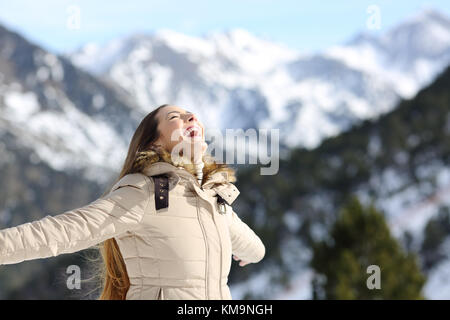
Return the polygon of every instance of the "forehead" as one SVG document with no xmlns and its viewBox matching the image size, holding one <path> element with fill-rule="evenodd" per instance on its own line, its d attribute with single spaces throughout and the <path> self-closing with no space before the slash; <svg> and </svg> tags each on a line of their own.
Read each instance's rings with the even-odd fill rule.
<svg viewBox="0 0 450 320">
<path fill-rule="evenodd" d="M 170 113 L 174 113 L 178 112 L 183 114 L 186 113 L 190 113 L 190 111 L 188 111 L 180 107 L 176 106 L 167 106 L 163 108 L 162 107 L 160 114 L 161 117 L 165 117 Z"/>
</svg>

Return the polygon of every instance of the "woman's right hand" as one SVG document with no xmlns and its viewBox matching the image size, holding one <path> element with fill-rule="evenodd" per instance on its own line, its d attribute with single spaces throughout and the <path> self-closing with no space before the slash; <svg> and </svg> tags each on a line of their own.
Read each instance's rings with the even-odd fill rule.
<svg viewBox="0 0 450 320">
<path fill-rule="evenodd" d="M 237 261 L 241 260 L 239 263 L 239 266 L 243 267 L 244 266 L 250 263 L 251 262 L 242 261 L 242 260 L 234 255 L 233 254 L 233 259 Z"/>
</svg>

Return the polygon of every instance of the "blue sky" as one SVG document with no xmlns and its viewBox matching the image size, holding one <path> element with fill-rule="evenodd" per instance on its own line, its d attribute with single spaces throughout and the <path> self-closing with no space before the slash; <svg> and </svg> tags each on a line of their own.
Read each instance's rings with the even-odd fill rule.
<svg viewBox="0 0 450 320">
<path fill-rule="evenodd" d="M 9 0 L 0 0 L 0 23 L 21 33 L 31 40 L 54 52 L 70 51 L 88 42 L 103 43 L 114 38 L 137 32 L 150 32 L 163 28 L 170 29 L 192 35 L 200 36 L 208 32 L 226 30 L 234 28 L 243 28 L 260 37 L 287 45 L 292 48 L 305 52 L 319 51 L 332 45 L 342 43 L 360 31 L 382 32 L 393 25 L 424 8 L 434 8 L 450 16 L 450 1 L 420 1 L 416 0 L 402 1 L 375 1 L 355 0 L 347 1 L 251 0 L 203 1 L 199 0 L 181 1 L 164 0 L 160 1 L 146 0 L 111 1 L 97 0 L 43 0 L 39 1 Z M 376 5 L 380 10 L 381 30 L 370 30 L 365 26 L 369 16 L 366 9 L 371 5 Z"/>
</svg>

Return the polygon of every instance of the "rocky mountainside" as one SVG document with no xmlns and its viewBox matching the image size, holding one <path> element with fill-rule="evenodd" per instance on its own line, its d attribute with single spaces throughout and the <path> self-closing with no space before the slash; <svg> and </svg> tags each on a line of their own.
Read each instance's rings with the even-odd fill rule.
<svg viewBox="0 0 450 320">
<path fill-rule="evenodd" d="M 425 297 L 432 299 L 450 299 L 450 282 L 448 277 L 450 232 L 450 66 L 431 85 L 420 91 L 413 99 L 403 100 L 391 111 L 374 120 L 367 120 L 334 137 L 325 139 L 316 149 L 294 148 L 287 159 L 281 161 L 279 174 L 272 176 L 261 176 L 258 169 L 241 169 L 237 186 L 241 192 L 236 204 L 236 209 L 257 231 L 269 246 L 266 258 L 261 265 L 251 266 L 254 277 L 234 287 L 237 296 L 253 295 L 257 292 L 267 297 L 306 299 L 311 298 L 311 246 L 316 242 L 322 240 L 335 220 L 339 209 L 348 197 L 355 194 L 365 205 L 372 203 L 383 212 L 393 235 L 398 239 L 405 249 L 418 255 L 422 270 L 428 278 L 424 290 Z"/>
<path fill-rule="evenodd" d="M 167 102 L 180 105 L 197 112 L 205 123 L 212 128 L 280 128 L 282 142 L 290 146 L 304 146 L 310 148 L 318 145 L 323 138 L 337 134 L 362 120 L 372 118 L 391 110 L 401 98 L 411 98 L 425 85 L 430 83 L 434 78 L 450 61 L 450 19 L 432 9 L 418 13 L 379 35 L 366 32 L 360 34 L 341 46 L 332 47 L 318 54 L 306 55 L 281 45 L 257 37 L 242 29 L 211 33 L 201 37 L 194 37 L 166 30 L 161 30 L 151 34 L 137 34 L 114 40 L 102 46 L 92 43 L 66 55 L 77 65 L 114 82 L 136 100 L 142 110 L 148 111 L 157 105 Z"/>
<path fill-rule="evenodd" d="M 142 115 L 129 97 L 117 86 L 92 76 L 76 67 L 64 57 L 57 56 L 31 43 L 19 35 L 0 26 L 0 134 L 3 147 L 28 148 L 36 161 L 42 161 L 59 171 L 79 169 L 87 171 L 85 177 L 102 183 L 106 175 L 117 169 L 124 156 L 130 138 Z M 9 154 L 5 149 L 4 158 Z"/>
<path fill-rule="evenodd" d="M 0 173 L 1 177 L 0 192 L 0 229 L 42 218 L 47 214 L 57 214 L 86 204 L 100 196 L 117 173 L 118 167 L 126 153 L 130 137 L 142 117 L 137 108 L 122 90 L 113 84 L 97 78 L 79 69 L 64 57 L 54 55 L 28 41 L 18 34 L 0 26 Z M 43 261 L 31 261 L 15 266 L 2 266 L 0 274 L 0 297 L 31 298 L 41 296 L 56 299 L 74 294 L 64 286 L 65 268 L 75 262 L 81 264 L 78 256 L 63 256 Z"/>
</svg>

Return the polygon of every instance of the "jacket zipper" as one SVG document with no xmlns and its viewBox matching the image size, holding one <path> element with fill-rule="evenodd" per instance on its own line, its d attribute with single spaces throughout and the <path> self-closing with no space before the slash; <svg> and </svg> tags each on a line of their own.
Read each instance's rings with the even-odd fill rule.
<svg viewBox="0 0 450 320">
<path fill-rule="evenodd" d="M 223 264 L 222 256 L 223 248 L 222 243 L 222 239 L 219 232 L 214 215 L 215 215 L 215 208 L 213 207 L 212 217 L 216 230 L 219 239 L 220 247 L 220 266 L 219 285 L 219 290 L 221 299 L 223 300 L 222 287 L 222 262 Z M 199 196 L 197 194 L 197 209 L 198 207 L 198 198 Z M 199 181 L 196 181 L 198 185 L 201 185 L 197 182 Z M 203 190 L 202 186 L 199 187 Z"/>
<path fill-rule="evenodd" d="M 223 264 L 222 257 L 223 248 L 222 244 L 222 240 L 214 217 L 215 211 L 213 206 L 213 213 L 212 211 L 213 216 L 213 220 L 219 240 L 220 246 L 220 265 L 219 286 L 219 290 L 221 299 L 223 300 L 222 287 L 222 262 Z M 204 234 L 205 245 L 207 250 L 206 253 L 206 258 L 208 258 L 208 251 L 207 241 L 205 233 L 203 224 L 201 222 L 202 230 Z M 194 176 L 194 183 L 196 183 L 200 188 L 203 192 L 203 187 Z M 208 277 L 209 265 L 210 264 L 206 263 L 207 274 L 206 281 L 206 286 L 208 283 Z M 197 211 L 198 215 L 199 215 L 198 209 L 199 211 L 199 196 L 197 195 Z M 208 288 L 206 291 L 206 299 L 208 299 Z M 199 221 L 201 220 L 199 216 Z"/>
<path fill-rule="evenodd" d="M 214 225 L 215 225 L 219 240 L 220 244 L 220 268 L 219 285 L 219 289 L 221 300 L 223 300 L 222 289 L 222 262 L 223 264 L 222 257 L 223 248 L 222 245 L 222 241 L 217 225 L 214 217 L 213 216 Z M 215 214 L 214 211 L 213 214 Z"/>
<path fill-rule="evenodd" d="M 205 281 L 205 290 L 206 300 L 209 300 L 208 289 L 209 266 L 208 255 L 208 245 L 205 232 L 203 223 L 202 223 L 199 211 L 199 197 L 198 195 L 196 196 L 197 200 L 197 210 L 198 220 L 199 220 L 203 235 L 205 246 L 206 251 L 205 254 L 205 265 L 206 270 Z"/>
</svg>

